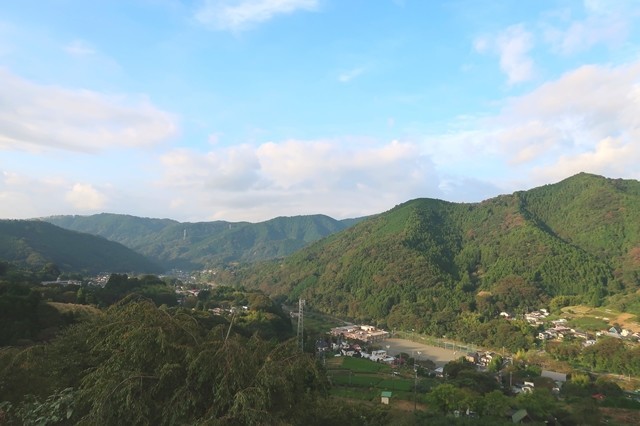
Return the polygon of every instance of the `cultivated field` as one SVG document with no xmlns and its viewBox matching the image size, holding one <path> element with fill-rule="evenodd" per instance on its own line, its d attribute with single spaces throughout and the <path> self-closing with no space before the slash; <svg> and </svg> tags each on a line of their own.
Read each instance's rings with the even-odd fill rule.
<svg viewBox="0 0 640 426">
<path fill-rule="evenodd" d="M 563 316 L 570 320 L 583 321 L 593 319 L 592 322 L 596 324 L 601 321 L 603 325 L 607 325 L 611 326 L 616 323 L 622 327 L 633 332 L 640 332 L 640 323 L 638 323 L 636 316 L 632 314 L 619 312 L 614 310 L 600 307 L 599 309 L 581 305 L 562 308 Z"/>
</svg>

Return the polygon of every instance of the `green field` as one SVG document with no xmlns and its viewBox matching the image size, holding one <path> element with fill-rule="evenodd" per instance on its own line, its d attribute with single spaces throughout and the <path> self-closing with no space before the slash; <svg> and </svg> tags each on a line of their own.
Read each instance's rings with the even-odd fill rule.
<svg viewBox="0 0 640 426">
<path fill-rule="evenodd" d="M 380 397 L 380 391 L 392 391 L 395 399 L 412 400 L 415 382 L 412 377 L 413 371 L 400 371 L 405 377 L 392 375 L 393 368 L 388 365 L 360 358 L 344 357 L 335 357 L 326 361 L 327 369 L 332 385 L 331 393 L 336 396 L 366 400 L 374 400 Z"/>
<path fill-rule="evenodd" d="M 586 316 L 584 317 L 579 317 L 573 318 L 568 321 L 568 324 L 578 329 L 589 331 L 597 331 L 609 328 L 609 324 L 605 321 L 599 318 Z"/>
</svg>

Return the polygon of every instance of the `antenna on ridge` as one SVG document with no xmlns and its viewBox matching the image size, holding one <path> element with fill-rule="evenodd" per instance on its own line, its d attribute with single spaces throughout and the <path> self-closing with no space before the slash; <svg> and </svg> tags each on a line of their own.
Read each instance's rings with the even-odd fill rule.
<svg viewBox="0 0 640 426">
<path fill-rule="evenodd" d="M 297 333 L 298 345 L 301 351 L 304 351 L 304 313 L 305 299 L 299 299 L 298 308 L 298 314 Z"/>
</svg>

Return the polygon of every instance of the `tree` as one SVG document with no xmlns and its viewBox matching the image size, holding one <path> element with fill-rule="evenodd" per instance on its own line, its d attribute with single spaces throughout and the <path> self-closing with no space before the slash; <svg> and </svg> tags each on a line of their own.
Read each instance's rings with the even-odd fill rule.
<svg viewBox="0 0 640 426">
<path fill-rule="evenodd" d="M 431 390 L 427 397 L 428 404 L 443 414 L 447 414 L 462 406 L 463 400 L 465 395 L 463 393 L 460 389 L 451 384 L 446 383 L 438 386 Z"/>
<path fill-rule="evenodd" d="M 498 390 L 493 391 L 488 393 L 484 396 L 482 403 L 482 410 L 481 415 L 486 416 L 501 418 L 504 416 L 511 405 L 511 399 Z"/>
<path fill-rule="evenodd" d="M 0 361 L 11 368 L 0 369 L 0 401 L 11 396 L 13 406 L 21 406 L 30 392 L 35 396 L 32 412 L 43 405 L 42 401 L 58 401 L 57 390 L 72 388 L 74 405 L 70 423 L 111 425 L 128 424 L 194 424 L 205 421 L 223 424 L 263 424 L 304 423 L 310 413 L 317 411 L 327 393 L 328 383 L 325 375 L 313 356 L 299 351 L 295 340 L 267 341 L 255 335 L 249 338 L 229 331 L 229 324 L 220 324 L 221 318 L 202 312 L 193 312 L 180 309 L 158 309 L 153 303 L 130 296 L 107 310 L 103 315 L 70 328 L 51 344 L 0 356 Z"/>
</svg>

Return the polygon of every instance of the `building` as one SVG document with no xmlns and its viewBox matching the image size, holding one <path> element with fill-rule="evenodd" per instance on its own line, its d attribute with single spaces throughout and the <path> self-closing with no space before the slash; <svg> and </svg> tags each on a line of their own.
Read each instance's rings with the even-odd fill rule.
<svg viewBox="0 0 640 426">
<path fill-rule="evenodd" d="M 392 392 L 390 391 L 384 391 L 382 392 L 381 393 L 381 403 L 387 405 L 389 405 L 391 397 L 392 397 Z"/>
</svg>

